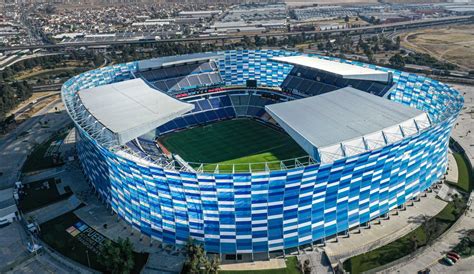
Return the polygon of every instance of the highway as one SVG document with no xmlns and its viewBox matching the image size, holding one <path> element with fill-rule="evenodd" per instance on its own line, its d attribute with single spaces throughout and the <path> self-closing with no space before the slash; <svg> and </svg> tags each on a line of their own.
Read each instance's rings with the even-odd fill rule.
<svg viewBox="0 0 474 274">
<path fill-rule="evenodd" d="M 59 95 L 59 92 L 55 92 L 55 93 L 50 94 L 40 97 L 26 105 L 20 108 L 16 111 L 13 113 L 16 119 L 17 119 L 22 115 L 33 108 L 36 104 L 38 104 L 44 100 L 56 95 Z"/>
<path fill-rule="evenodd" d="M 49 56 L 58 55 L 61 53 L 37 53 L 33 54 L 24 56 L 14 56 L 17 58 L 12 58 L 6 61 L 0 62 L 0 71 L 4 70 L 6 68 L 15 64 L 15 63 L 29 59 L 35 58 Z"/>
<path fill-rule="evenodd" d="M 260 37 L 285 37 L 304 34 L 308 35 L 317 34 L 326 34 L 349 33 L 353 35 L 376 33 L 388 31 L 396 31 L 402 29 L 409 29 L 424 28 L 439 25 L 443 25 L 463 23 L 474 23 L 474 17 L 470 16 L 452 16 L 454 17 L 449 17 L 412 21 L 378 25 L 374 25 L 362 27 L 350 28 L 334 30 L 298 32 L 266 33 L 259 34 Z M 105 41 L 83 42 L 63 43 L 43 45 L 29 45 L 9 47 L 0 47 L 0 51 L 5 51 L 43 48 L 44 49 L 51 49 L 73 47 L 93 46 L 114 45 L 136 44 L 153 43 L 176 43 L 216 41 L 224 41 L 228 39 L 240 39 L 247 35 L 239 34 L 241 35 L 231 35 L 207 37 L 194 37 L 175 39 L 165 39 L 159 40 L 153 39 L 147 40 Z"/>
</svg>

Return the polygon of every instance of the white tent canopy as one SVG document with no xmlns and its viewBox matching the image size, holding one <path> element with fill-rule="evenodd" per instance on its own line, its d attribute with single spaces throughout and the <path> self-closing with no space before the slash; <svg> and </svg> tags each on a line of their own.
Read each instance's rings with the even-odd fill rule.
<svg viewBox="0 0 474 274">
<path fill-rule="evenodd" d="M 267 111 L 280 125 L 284 129 L 315 159 L 319 158 L 322 163 L 329 163 L 338 159 L 359 154 L 369 150 L 373 150 L 398 141 L 408 136 L 414 135 L 431 125 L 427 114 L 419 110 L 350 87 L 338 90 L 317 96 L 265 106 Z"/>
<path fill-rule="evenodd" d="M 180 101 L 150 87 L 141 79 L 134 79 L 78 91 L 78 95 L 82 104 L 89 113 L 105 128 L 113 133 L 117 139 L 119 144 L 123 144 L 146 133 L 171 120 L 176 118 L 193 109 L 194 105 Z"/>
<path fill-rule="evenodd" d="M 321 71 L 327 72 L 341 77 L 347 79 L 365 80 L 372 81 L 385 82 L 385 83 L 389 82 L 391 77 L 389 73 L 382 71 L 364 67 L 323 59 L 317 57 L 301 56 L 293 56 L 275 57 L 270 60 L 274 61 L 281 62 L 293 65 L 306 67 L 311 69 L 315 69 Z"/>
</svg>

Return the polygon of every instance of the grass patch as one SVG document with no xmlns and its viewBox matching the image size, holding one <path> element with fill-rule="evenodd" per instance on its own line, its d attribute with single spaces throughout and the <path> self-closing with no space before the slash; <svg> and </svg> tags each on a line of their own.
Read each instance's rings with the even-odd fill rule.
<svg viewBox="0 0 474 274">
<path fill-rule="evenodd" d="M 28 212 L 48 205 L 67 198 L 73 193 L 69 192 L 60 195 L 56 186 L 58 182 L 53 178 L 50 179 L 36 181 L 31 183 L 25 184 L 22 190 L 25 194 L 21 194 L 20 207 L 23 212 Z"/>
<path fill-rule="evenodd" d="M 454 157 L 455 157 L 458 168 L 458 181 L 455 185 L 465 191 L 469 193 L 472 191 L 472 184 L 469 182 L 471 181 L 470 174 L 470 168 L 468 164 L 462 154 L 458 153 L 453 153 Z"/>
<path fill-rule="evenodd" d="M 240 271 L 219 271 L 219 274 L 301 274 L 300 270 L 298 268 L 298 262 L 296 257 L 288 257 L 286 260 L 286 268 L 274 269 L 262 270 Z"/>
<path fill-rule="evenodd" d="M 371 251 L 351 258 L 345 261 L 343 265 L 345 270 L 351 273 L 361 273 L 376 268 L 394 261 L 412 253 L 417 249 L 426 245 L 428 241 L 436 239 L 438 237 L 452 225 L 461 213 L 461 210 L 455 210 L 456 206 L 454 202 L 450 202 L 433 218 L 427 221 L 413 231 L 391 243 Z"/>
<path fill-rule="evenodd" d="M 449 203 L 436 215 L 436 219 L 447 222 L 453 222 L 455 221 L 457 216 L 453 213 L 455 208 L 454 203 Z"/>
<path fill-rule="evenodd" d="M 424 231 L 420 226 L 418 228 L 401 238 L 387 245 L 374 250 L 370 252 L 353 257 L 345 261 L 343 265 L 345 270 L 351 273 L 360 273 L 380 266 L 396 260 L 414 251 L 415 245 L 414 239 L 423 242 L 426 240 L 426 235 Z"/>
<path fill-rule="evenodd" d="M 73 236 L 66 231 L 68 228 L 81 221 L 74 213 L 70 212 L 60 216 L 41 225 L 41 237 L 44 242 L 63 255 L 77 262 L 86 266 L 90 263 L 91 268 L 103 272 L 107 271 L 101 262 L 98 255 L 92 245 L 87 246 L 80 240 L 84 235 L 79 235 Z M 145 264 L 148 258 L 148 253 L 138 253 L 134 252 L 135 265 L 132 273 L 139 273 Z M 103 237 L 103 236 L 94 230 L 82 232 L 80 233 L 94 233 Z M 94 237 L 83 237 L 86 239 L 90 240 Z M 87 257 L 89 257 L 89 263 L 87 258 Z"/>
<path fill-rule="evenodd" d="M 239 171 L 249 171 L 248 163 L 261 163 L 252 165 L 252 170 L 264 170 L 265 166 L 262 162 L 267 162 L 278 161 L 307 155 L 305 151 L 290 137 L 285 133 L 257 121 L 249 119 L 238 119 L 218 122 L 173 133 L 163 137 L 159 141 L 171 152 L 179 155 L 185 160 L 192 163 L 205 163 L 204 167 L 205 171 L 214 171 L 218 163 L 220 170 L 232 171 L 232 165 L 237 164 L 236 168 Z M 269 167 L 275 169 L 280 169 L 279 163 L 275 163 Z M 197 167 L 200 165 L 194 164 L 193 167 Z"/>
<path fill-rule="evenodd" d="M 62 68 L 46 69 L 36 70 L 32 70 L 16 77 L 14 78 L 17 80 L 27 80 L 51 77 L 53 78 L 57 77 L 61 77 L 65 76 L 72 75 L 80 68 L 74 67 L 63 67 L 65 68 L 60 67 Z"/>
<path fill-rule="evenodd" d="M 46 152 L 53 142 L 57 141 L 62 140 L 66 137 L 68 132 L 66 132 L 57 134 L 43 144 L 39 144 L 28 157 L 24 164 L 22 168 L 22 172 L 25 173 L 54 167 L 62 165 L 61 163 L 56 163 L 53 158 L 53 156 L 45 156 Z"/>
</svg>

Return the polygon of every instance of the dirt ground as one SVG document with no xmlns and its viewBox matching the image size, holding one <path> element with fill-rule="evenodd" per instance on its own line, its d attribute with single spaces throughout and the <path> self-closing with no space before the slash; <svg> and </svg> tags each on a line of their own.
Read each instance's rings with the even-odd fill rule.
<svg viewBox="0 0 474 274">
<path fill-rule="evenodd" d="M 474 25 L 462 25 L 458 26 L 453 26 L 444 28 L 421 30 L 402 35 L 402 46 L 415 51 L 427 53 L 440 60 L 456 64 L 462 69 L 467 70 L 474 70 Z"/>
</svg>

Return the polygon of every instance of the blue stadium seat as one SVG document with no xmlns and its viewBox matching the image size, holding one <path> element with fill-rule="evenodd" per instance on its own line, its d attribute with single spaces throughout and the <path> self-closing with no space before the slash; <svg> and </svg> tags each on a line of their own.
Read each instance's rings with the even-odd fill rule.
<svg viewBox="0 0 474 274">
<path fill-rule="evenodd" d="M 195 117 L 197 121 L 199 124 L 203 124 L 207 122 L 208 120 L 208 119 L 204 113 L 205 112 L 203 112 L 195 114 Z"/>
<path fill-rule="evenodd" d="M 214 121 L 218 119 L 218 116 L 215 111 L 211 110 L 209 111 L 204 112 L 205 116 L 206 116 L 208 121 Z"/>
<path fill-rule="evenodd" d="M 199 74 L 198 77 L 200 81 L 203 85 L 208 85 L 212 83 L 210 78 L 208 74 L 206 73 L 204 74 Z"/>
<path fill-rule="evenodd" d="M 201 111 L 201 108 L 199 104 L 198 105 L 198 101 L 194 101 L 189 103 L 195 104 L 193 105 L 195 106 L 194 109 L 192 111 L 192 112 L 196 112 Z"/>
<path fill-rule="evenodd" d="M 258 113 L 260 108 L 258 107 L 253 106 L 249 106 L 247 110 L 247 115 L 254 117 L 259 115 L 256 114 Z"/>
<path fill-rule="evenodd" d="M 221 97 L 220 96 L 221 100 L 223 106 L 231 106 L 232 104 L 230 98 L 226 95 Z"/>
<path fill-rule="evenodd" d="M 262 117 L 266 112 L 264 108 L 262 107 L 260 107 L 256 114 L 257 117 Z"/>
<path fill-rule="evenodd" d="M 187 127 L 188 124 L 187 123 L 182 117 L 181 117 L 174 119 L 174 120 L 177 126 L 177 128 L 182 128 Z"/>
<path fill-rule="evenodd" d="M 221 102 L 219 97 L 212 97 L 208 100 L 209 102 L 212 107 L 212 108 L 216 109 L 220 107 L 221 106 Z"/>
<path fill-rule="evenodd" d="M 165 80 L 165 83 L 168 88 L 168 90 L 170 90 L 174 89 L 176 84 L 177 84 L 177 80 L 176 78 L 173 78 Z"/>
<path fill-rule="evenodd" d="M 209 75 L 212 83 L 214 84 L 218 84 L 223 82 L 221 77 L 219 73 L 217 72 L 213 72 L 215 73 L 210 73 Z"/>
<path fill-rule="evenodd" d="M 159 90 L 166 91 L 168 90 L 168 88 L 164 82 L 165 81 L 158 81 L 154 82 L 155 87 L 159 89 Z"/>
<path fill-rule="evenodd" d="M 236 115 L 235 111 L 233 107 L 228 107 L 224 108 L 224 109 L 227 114 L 227 117 L 231 118 L 232 117 L 236 117 Z"/>
<path fill-rule="evenodd" d="M 191 114 L 189 115 L 187 115 L 183 117 L 187 123 L 188 125 L 192 126 L 198 124 L 198 122 L 195 116 L 196 115 Z"/>
<path fill-rule="evenodd" d="M 217 115 L 219 119 L 223 119 L 228 118 L 227 112 L 226 112 L 224 108 L 219 108 L 221 109 L 217 109 L 216 112 Z"/>
<path fill-rule="evenodd" d="M 198 76 L 192 75 L 191 75 L 187 77 L 190 85 L 192 87 L 196 87 L 201 85 L 201 81 L 200 83 Z"/>
<path fill-rule="evenodd" d="M 216 64 L 212 62 L 197 63 L 181 65 L 163 68 L 158 68 L 148 71 L 144 71 L 135 73 L 136 76 L 144 79 L 147 81 L 152 82 L 157 89 L 164 91 L 175 91 L 192 89 L 204 86 L 222 84 L 223 82 Z"/>
<path fill-rule="evenodd" d="M 212 108 L 208 100 L 202 100 L 198 101 L 198 103 L 200 106 L 202 110 L 208 110 Z"/>
</svg>

